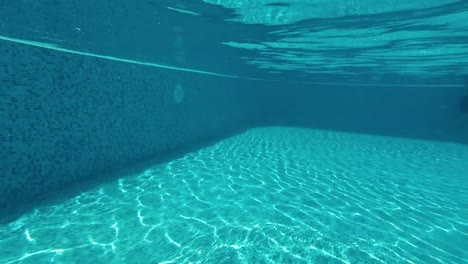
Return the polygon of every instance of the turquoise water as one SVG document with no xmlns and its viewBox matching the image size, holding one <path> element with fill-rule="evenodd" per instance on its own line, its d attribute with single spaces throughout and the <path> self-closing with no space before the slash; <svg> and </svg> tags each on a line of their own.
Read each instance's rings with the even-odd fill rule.
<svg viewBox="0 0 468 264">
<path fill-rule="evenodd" d="M 11 0 L 0 6 L 0 40 L 5 50 L 0 71 L 0 106 L 0 140 L 9 143 L 11 151 L 0 150 L 0 179 L 4 187 L 13 182 L 27 190 L 44 181 L 40 169 L 68 178 L 67 172 L 54 169 L 54 160 L 71 149 L 79 150 L 71 158 L 69 171 L 78 171 L 75 160 L 96 157 L 96 164 L 108 164 L 110 139 L 116 132 L 124 138 L 134 139 L 135 145 L 147 144 L 146 139 L 160 138 L 163 147 L 153 149 L 155 153 L 180 146 L 164 139 L 168 133 L 190 137 L 199 128 L 216 128 L 218 121 L 198 123 L 203 119 L 210 120 L 217 104 L 232 104 L 235 115 L 214 111 L 225 120 L 241 115 L 236 99 L 250 97 L 255 105 L 265 107 L 251 111 L 255 123 L 245 124 L 247 128 L 262 125 L 301 126 L 305 128 L 267 127 L 255 128 L 171 160 L 158 162 L 123 176 L 116 175 L 79 192 L 66 188 L 45 203 L 27 201 L 33 209 L 18 208 L 23 214 L 11 221 L 0 222 L 0 263 L 412 263 L 468 263 L 468 146 L 452 142 L 466 142 L 468 115 L 461 110 L 463 96 L 468 96 L 468 1 L 446 0 L 343 1 L 339 0 L 200 0 L 98 1 Z M 217 97 L 201 88 L 206 86 L 227 89 L 232 81 L 243 85 L 253 80 L 251 94 L 232 93 L 232 102 Z M 147 136 L 133 138 L 139 119 L 149 113 L 157 117 L 157 129 L 148 129 L 156 123 L 148 117 Z M 58 99 L 66 88 L 79 99 L 64 111 L 53 112 L 67 104 Z M 48 145 L 41 141 L 53 137 L 60 129 L 78 132 Z M 26 160 L 31 169 L 14 167 L 13 174 L 3 173 L 5 164 L 11 165 Z M 125 92 L 142 86 L 150 87 L 152 91 L 132 98 Z M 89 147 L 91 153 L 78 149 L 91 136 L 101 145 Z M 96 120 L 110 120 L 107 131 L 88 125 Z M 139 107 L 139 98 L 155 98 L 154 108 Z M 72 55 L 76 61 L 56 61 L 53 53 Z M 159 74 L 160 70 L 169 72 L 154 77 L 159 81 L 145 81 L 144 75 Z M 101 112 L 101 104 L 107 99 L 116 105 Z M 106 90 L 102 85 L 116 86 L 112 78 L 127 86 Z M 137 76 L 135 66 L 155 69 Z M 31 53 L 21 53 L 10 46 L 31 48 Z M 75 118 L 70 126 L 65 125 L 63 117 Z M 134 113 L 123 122 L 122 112 Z M 89 119 L 77 119 L 84 113 L 91 113 Z M 53 96 L 38 96 L 50 90 Z M 214 108 L 200 107 L 212 103 Z"/>
<path fill-rule="evenodd" d="M 0 263 L 467 263 L 468 227 L 468 188 L 467 184 L 468 146 L 455 144 L 296 128 L 266 127 L 253 129 L 163 164 L 157 164 L 139 172 L 99 186 L 63 201 L 42 206 L 10 223 L 0 225 Z"/>
<path fill-rule="evenodd" d="M 468 2 L 461 0 L 395 0 L 391 1 L 319 0 L 191 0 L 153 0 L 133 2 L 120 0 L 99 4 L 94 1 L 58 1 L 50 0 L 30 1 L 11 1 L 0 8 L 0 39 L 19 42 L 38 43 L 42 46 L 102 57 L 185 70 L 251 79 L 276 80 L 293 82 L 353 84 L 378 86 L 383 85 L 419 85 L 423 86 L 440 85 L 449 86 L 458 84 L 457 77 L 468 74 L 468 37 L 467 33 Z"/>
</svg>

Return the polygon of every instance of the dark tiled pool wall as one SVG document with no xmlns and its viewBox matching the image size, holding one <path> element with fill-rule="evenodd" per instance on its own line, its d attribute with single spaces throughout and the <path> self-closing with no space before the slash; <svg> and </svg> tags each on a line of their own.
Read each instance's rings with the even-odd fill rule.
<svg viewBox="0 0 468 264">
<path fill-rule="evenodd" d="M 253 92 L 246 84 L 239 81 L 118 62 L 0 41 L 0 205 L 10 204 L 20 200 L 31 200 L 35 196 L 72 182 L 85 181 L 92 177 L 147 158 L 214 135 L 218 135 L 246 127 L 254 118 L 254 98 L 247 96 Z"/>
<path fill-rule="evenodd" d="M 286 91 L 280 87 L 269 90 L 272 97 L 270 104 L 277 107 L 270 107 L 270 118 L 266 125 L 275 125 L 309 127 L 328 130 L 344 131 L 387 136 L 446 141 L 461 143 L 468 143 L 468 114 L 460 112 L 460 99 L 466 92 L 464 87 L 439 87 L 435 86 L 425 87 L 397 86 L 328 86 L 298 85 Z"/>
</svg>

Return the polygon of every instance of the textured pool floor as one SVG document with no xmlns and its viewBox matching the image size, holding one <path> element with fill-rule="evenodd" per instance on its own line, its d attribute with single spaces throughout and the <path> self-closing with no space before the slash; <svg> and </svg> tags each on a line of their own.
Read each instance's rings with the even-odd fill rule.
<svg viewBox="0 0 468 264">
<path fill-rule="evenodd" d="M 0 263 L 277 263 L 466 263 L 468 256 L 468 146 L 446 143 L 391 138 L 293 128 L 257 128 L 167 163 L 157 165 L 139 173 L 103 185 L 55 205 L 41 207 L 11 223 L 0 225 Z"/>
</svg>

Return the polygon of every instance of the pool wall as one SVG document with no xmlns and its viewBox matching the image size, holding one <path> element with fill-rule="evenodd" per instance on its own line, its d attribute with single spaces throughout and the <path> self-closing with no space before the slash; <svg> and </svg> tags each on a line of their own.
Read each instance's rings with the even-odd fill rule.
<svg viewBox="0 0 468 264">
<path fill-rule="evenodd" d="M 313 84 L 284 87 L 276 87 L 270 90 L 269 116 L 264 124 L 266 126 L 294 126 L 330 130 L 398 137 L 446 141 L 461 143 L 468 143 L 468 115 L 460 112 L 459 103 L 460 98 L 468 92 L 460 83 L 460 87 L 414 86 L 351 86 L 313 85 Z"/>
<path fill-rule="evenodd" d="M 188 145 L 219 138 L 251 126 L 256 121 L 259 107 L 254 90 L 242 81 L 131 64 L 55 51 L 2 41 L 0 45 L 0 132 L 0 207 L 13 206 L 19 201 L 29 201 L 42 194 L 54 191 L 71 184 L 86 181 L 142 160 L 183 148 Z"/>
<path fill-rule="evenodd" d="M 87 182 L 152 157 L 184 149 L 188 146 L 222 138 L 228 135 L 256 126 L 295 126 L 389 136 L 448 141 L 467 143 L 468 121 L 459 111 L 458 100 L 465 92 L 463 88 L 429 87 L 391 87 L 294 85 L 271 82 L 246 81 L 157 68 L 61 52 L 2 41 L 0 45 L 0 108 L 0 207 L 13 207 L 18 202 L 32 201 L 36 197 L 75 183 Z"/>
</svg>

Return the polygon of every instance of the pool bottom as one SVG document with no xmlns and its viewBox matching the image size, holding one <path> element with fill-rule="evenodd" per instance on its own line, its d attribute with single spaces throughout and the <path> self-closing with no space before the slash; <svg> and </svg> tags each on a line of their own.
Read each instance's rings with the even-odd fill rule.
<svg viewBox="0 0 468 264">
<path fill-rule="evenodd" d="M 269 127 L 253 129 L 167 163 L 156 165 L 140 173 L 122 178 L 53 205 L 43 206 L 9 224 L 0 225 L 0 263 L 9 263 L 285 263 L 392 263 L 403 262 L 426 263 L 464 263 L 468 255 L 463 245 L 468 243 L 468 188 L 465 175 L 468 167 L 468 146 L 453 144 L 294 128 Z"/>
</svg>

